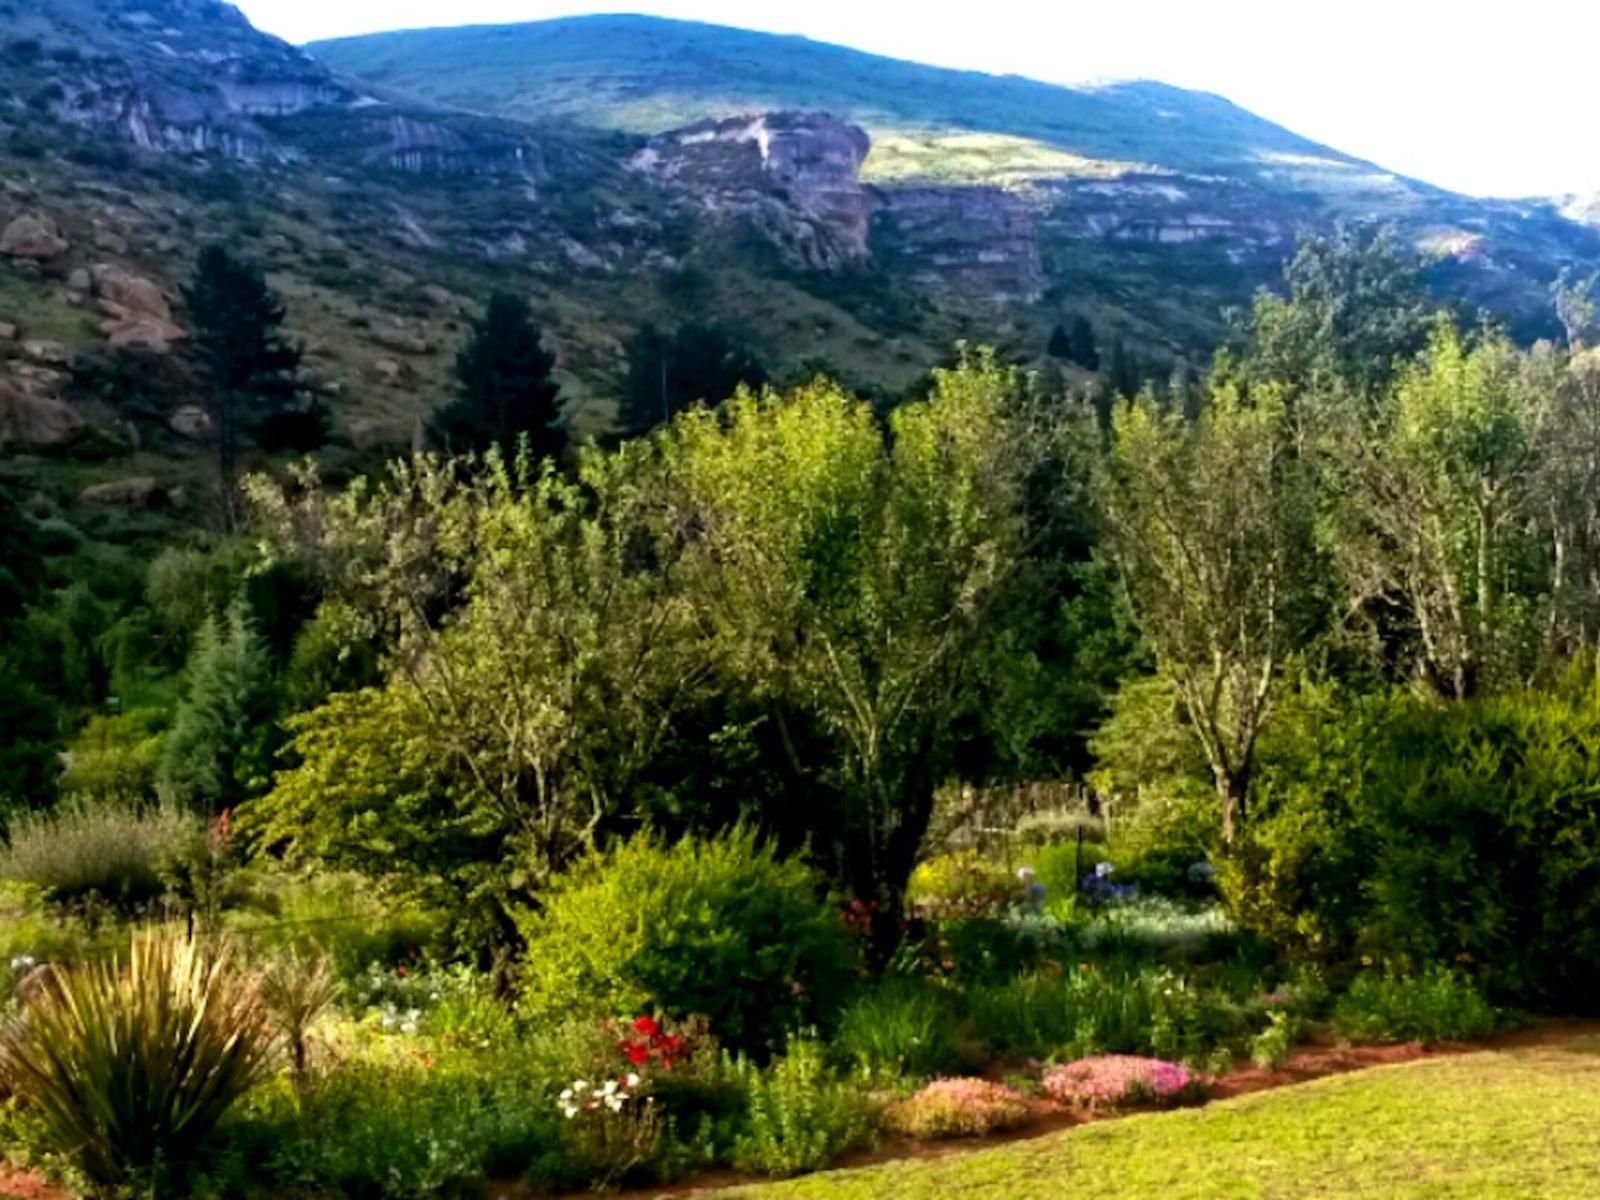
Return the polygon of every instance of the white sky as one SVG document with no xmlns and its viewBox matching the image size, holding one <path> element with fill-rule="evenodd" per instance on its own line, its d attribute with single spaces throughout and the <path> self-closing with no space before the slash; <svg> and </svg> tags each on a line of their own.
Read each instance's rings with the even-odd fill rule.
<svg viewBox="0 0 1600 1200">
<path fill-rule="evenodd" d="M 1596 47 L 1600 45 L 1600 0 L 1079 0 L 972 0 L 914 3 L 875 0 L 644 0 L 617 8 L 561 0 L 235 0 L 259 27 L 294 41 L 408 27 L 523 21 L 598 11 L 639 11 L 813 37 L 910 60 L 1067 82 L 1099 78 L 1146 78 L 1216 92 L 1306 136 L 1404 173 L 1465 192 L 1511 196 L 1600 190 L 1600 156 L 1594 149 Z"/>
</svg>

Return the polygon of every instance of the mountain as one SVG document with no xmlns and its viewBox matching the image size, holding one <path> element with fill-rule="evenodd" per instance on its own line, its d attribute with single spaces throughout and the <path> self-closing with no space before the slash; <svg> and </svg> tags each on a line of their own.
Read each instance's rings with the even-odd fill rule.
<svg viewBox="0 0 1600 1200">
<path fill-rule="evenodd" d="M 1083 90 L 917 66 L 796 39 L 628 16 L 375 36 L 300 49 L 261 34 L 223 0 L 0 0 L 0 478 L 94 526 L 135 528 L 163 504 L 162 519 L 205 520 L 208 434 L 180 291 L 202 244 L 219 240 L 265 264 L 307 353 L 307 385 L 332 407 L 338 428 L 328 470 L 358 470 L 411 443 L 415 430 L 450 392 L 452 357 L 482 299 L 501 286 L 529 296 L 555 354 L 571 423 L 582 433 L 611 429 L 629 341 L 640 326 L 706 316 L 731 325 L 780 378 L 827 368 L 857 387 L 894 395 L 964 338 L 998 343 L 1021 360 L 1041 360 L 1051 327 L 1081 314 L 1159 363 L 1201 359 L 1224 331 L 1221 312 L 1276 276 L 1299 231 L 1351 216 L 1391 219 L 1438 258 L 1432 277 L 1443 298 L 1490 307 L 1527 337 L 1549 330 L 1547 284 L 1564 265 L 1600 261 L 1600 233 L 1547 202 L 1482 202 L 1426 186 L 1305 140 L 1218 98 L 1146 83 Z"/>
</svg>

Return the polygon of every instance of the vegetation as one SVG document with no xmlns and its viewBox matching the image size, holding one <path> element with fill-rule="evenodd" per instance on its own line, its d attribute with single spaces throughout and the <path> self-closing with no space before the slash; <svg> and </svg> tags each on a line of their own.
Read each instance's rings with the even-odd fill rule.
<svg viewBox="0 0 1600 1200">
<path fill-rule="evenodd" d="M 560 419 L 559 386 L 552 378 L 556 357 L 544 348 L 527 300 L 499 291 L 490 297 L 484 318 L 475 324 L 454 365 L 459 389 L 457 400 L 438 415 L 437 427 L 446 444 L 460 453 L 497 445 L 512 454 L 519 438 L 527 438 L 530 451 L 536 458 L 559 457 L 565 443 L 565 432 L 557 426 Z"/>
</svg>

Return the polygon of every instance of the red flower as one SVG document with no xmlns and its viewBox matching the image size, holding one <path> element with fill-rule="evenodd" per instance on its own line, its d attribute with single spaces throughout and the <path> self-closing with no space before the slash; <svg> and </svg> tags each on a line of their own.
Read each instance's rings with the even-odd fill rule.
<svg viewBox="0 0 1600 1200">
<path fill-rule="evenodd" d="M 405 966 L 402 965 L 397 967 L 397 975 L 401 977 L 407 976 L 408 972 Z"/>
<path fill-rule="evenodd" d="M 633 1028 L 636 1032 L 647 1038 L 654 1038 L 659 1033 L 660 1027 L 656 1020 L 648 1016 L 641 1016 L 634 1021 Z"/>
<path fill-rule="evenodd" d="M 625 1052 L 630 1064 L 637 1066 L 647 1064 L 649 1057 L 649 1051 L 644 1045 L 637 1043 L 625 1043 Z"/>
</svg>

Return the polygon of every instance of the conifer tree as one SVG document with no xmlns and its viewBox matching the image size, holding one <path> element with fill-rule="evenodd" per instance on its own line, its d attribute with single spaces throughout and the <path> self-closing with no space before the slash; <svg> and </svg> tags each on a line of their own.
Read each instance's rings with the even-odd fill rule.
<svg viewBox="0 0 1600 1200">
<path fill-rule="evenodd" d="M 524 434 L 535 458 L 558 457 L 566 446 L 566 433 L 560 426 L 559 386 L 553 378 L 556 356 L 545 349 L 527 300 L 502 291 L 491 296 L 484 318 L 474 323 L 472 331 L 455 364 L 459 398 L 441 413 L 435 426 L 452 450 L 482 449 L 498 444 L 510 451 Z"/>
<path fill-rule="evenodd" d="M 283 337 L 284 307 L 267 284 L 260 267 L 237 258 L 221 246 L 211 245 L 201 251 L 191 283 L 182 292 L 194 327 L 196 344 L 209 376 L 225 519 L 231 527 L 237 511 L 235 484 L 240 433 L 291 411 L 296 402 L 301 351 Z"/>
<path fill-rule="evenodd" d="M 184 676 L 184 693 L 164 749 L 160 786 L 163 796 L 208 813 L 219 813 L 264 791 L 270 771 L 275 731 L 273 720 L 274 685 L 270 654 L 242 597 L 231 604 L 223 620 L 209 616 L 201 628 Z"/>
<path fill-rule="evenodd" d="M 1047 348 L 1048 354 L 1053 358 L 1069 360 L 1073 360 L 1071 340 L 1065 327 L 1058 323 L 1052 331 Z"/>
<path fill-rule="evenodd" d="M 1082 314 L 1073 318 L 1070 332 L 1067 337 L 1067 357 L 1077 365 L 1088 371 L 1098 371 L 1100 366 L 1100 356 L 1092 324 Z"/>
</svg>

